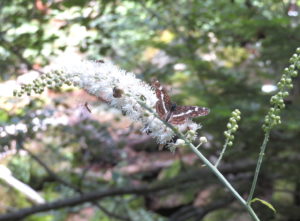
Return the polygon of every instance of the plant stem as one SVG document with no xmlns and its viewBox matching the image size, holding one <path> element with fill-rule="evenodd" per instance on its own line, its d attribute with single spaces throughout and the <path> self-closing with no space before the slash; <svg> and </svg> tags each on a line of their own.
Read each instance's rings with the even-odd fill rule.
<svg viewBox="0 0 300 221">
<path fill-rule="evenodd" d="M 254 177 L 252 183 L 251 189 L 247 200 L 247 204 L 250 205 L 251 200 L 252 200 L 255 189 L 257 182 L 258 177 L 260 170 L 263 159 L 264 154 L 266 149 L 266 145 L 267 145 L 269 139 L 270 131 L 266 131 L 263 143 L 260 149 L 259 157 L 258 160 L 255 171 Z"/>
<path fill-rule="evenodd" d="M 186 145 L 190 146 L 189 147 L 203 162 L 217 177 L 229 190 L 235 198 L 239 201 L 241 205 L 243 205 L 248 212 L 255 221 L 260 221 L 260 220 L 254 211 L 251 207 L 241 196 L 228 181 L 212 163 L 188 140 L 179 130 L 169 123 L 159 118 L 159 116 L 150 108 L 145 104 L 142 102 L 138 102 L 139 104 L 149 111 L 156 117 L 162 121 L 165 125 L 171 129 L 177 134 L 179 138 L 185 141 Z"/>
<path fill-rule="evenodd" d="M 181 139 L 184 138 L 187 144 L 192 150 L 204 163 L 217 177 L 230 191 L 237 200 L 244 206 L 251 216 L 255 221 L 259 221 L 259 219 L 255 212 L 253 210 L 234 188 L 227 180 L 219 171 L 213 164 L 212 165 L 203 154 L 195 148 L 195 146 L 188 141 L 183 137 L 181 137 Z"/>
<path fill-rule="evenodd" d="M 226 150 L 229 140 L 228 138 L 227 138 L 223 147 L 222 152 L 221 152 L 219 157 L 216 163 L 215 162 L 215 167 L 219 167 L 218 166 Z"/>
</svg>

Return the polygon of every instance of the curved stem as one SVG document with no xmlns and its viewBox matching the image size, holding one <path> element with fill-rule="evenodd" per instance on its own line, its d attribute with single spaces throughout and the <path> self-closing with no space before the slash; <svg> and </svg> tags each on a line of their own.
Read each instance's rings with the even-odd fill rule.
<svg viewBox="0 0 300 221">
<path fill-rule="evenodd" d="M 260 221 L 260 220 L 254 211 L 251 207 L 241 196 L 228 181 L 212 163 L 188 140 L 180 131 L 171 124 L 159 118 L 159 116 L 150 108 L 145 104 L 142 102 L 138 102 L 140 105 L 149 111 L 156 117 L 162 121 L 165 125 L 171 129 L 177 134 L 180 139 L 184 140 L 186 144 L 203 162 L 217 177 L 229 190 L 232 194 L 248 212 L 255 221 Z"/>
<path fill-rule="evenodd" d="M 244 206 L 251 216 L 255 221 L 259 221 L 259 219 L 255 212 L 253 210 L 234 188 L 227 180 L 219 171 L 214 165 L 210 163 L 204 155 L 194 147 L 194 145 L 184 139 L 185 140 L 187 144 L 192 150 L 204 163 L 217 177 L 229 190 L 236 199 Z M 184 137 L 180 138 L 183 139 Z"/>
<path fill-rule="evenodd" d="M 256 187 L 257 181 L 261 166 L 263 159 L 264 154 L 266 149 L 266 145 L 267 145 L 269 139 L 270 131 L 267 131 L 265 134 L 264 140 L 262 146 L 261 146 L 258 160 L 257 165 L 255 171 L 254 177 L 252 183 L 251 189 L 247 200 L 247 204 L 250 205 L 250 203 L 253 197 L 254 192 Z"/>
</svg>

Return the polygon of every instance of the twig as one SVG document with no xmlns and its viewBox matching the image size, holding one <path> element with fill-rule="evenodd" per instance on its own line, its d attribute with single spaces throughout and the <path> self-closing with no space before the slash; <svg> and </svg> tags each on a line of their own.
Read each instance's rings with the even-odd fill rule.
<svg viewBox="0 0 300 221">
<path fill-rule="evenodd" d="M 227 148 L 227 147 L 229 140 L 228 138 L 227 138 L 224 145 L 219 157 L 216 163 L 215 162 L 215 167 L 218 167 L 219 164 Z"/>
<path fill-rule="evenodd" d="M 80 188 L 72 184 L 56 175 L 45 163 L 34 154 L 30 151 L 27 149 L 26 149 L 23 147 L 24 150 L 28 152 L 30 156 L 46 170 L 48 174 L 54 178 L 56 180 L 64 185 L 69 187 L 77 192 L 77 193 L 81 194 L 85 193 Z M 102 211 L 107 215 L 114 218 L 121 220 L 130 221 L 130 219 L 129 218 L 118 215 L 111 212 L 105 208 L 98 202 L 93 202 L 93 203 L 96 207 Z"/>
<path fill-rule="evenodd" d="M 87 202 L 91 202 L 95 201 L 100 200 L 107 197 L 117 196 L 129 194 L 144 195 L 148 193 L 158 192 L 159 191 L 168 188 L 174 188 L 174 182 L 160 182 L 154 185 L 145 185 L 136 187 L 114 188 L 107 190 L 98 191 L 94 191 L 89 193 L 85 193 L 81 195 L 66 199 L 59 200 L 52 202 L 47 203 L 38 205 L 33 207 L 21 209 L 16 212 L 4 214 L 5 215 L 0 215 L 0 221 L 8 221 L 12 220 L 12 221 L 20 219 L 36 213 L 41 212 L 67 207 L 74 206 Z"/>
</svg>

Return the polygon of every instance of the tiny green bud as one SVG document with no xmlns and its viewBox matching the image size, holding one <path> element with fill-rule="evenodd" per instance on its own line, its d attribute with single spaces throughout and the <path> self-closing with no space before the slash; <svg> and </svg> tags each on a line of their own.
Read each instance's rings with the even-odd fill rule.
<svg viewBox="0 0 300 221">
<path fill-rule="evenodd" d="M 289 85 L 292 81 L 292 79 L 291 78 L 287 78 L 286 81 Z"/>
<path fill-rule="evenodd" d="M 229 135 L 228 131 L 225 131 L 224 134 L 226 138 L 229 138 L 230 134 Z"/>
<path fill-rule="evenodd" d="M 232 146 L 233 144 L 232 140 L 231 142 L 230 140 L 228 143 L 228 146 Z"/>
<path fill-rule="evenodd" d="M 285 108 L 285 104 L 284 103 L 280 103 L 279 105 L 280 109 L 281 109 Z"/>
<path fill-rule="evenodd" d="M 300 48 L 299 46 L 296 50 L 296 52 L 300 54 Z"/>
<path fill-rule="evenodd" d="M 234 140 L 234 135 L 230 135 L 229 139 L 232 140 Z"/>
<path fill-rule="evenodd" d="M 293 71 L 291 74 L 292 77 L 297 77 L 298 73 L 297 71 Z"/>
<path fill-rule="evenodd" d="M 289 69 L 287 67 L 284 69 L 284 73 L 287 74 L 289 73 Z"/>
<path fill-rule="evenodd" d="M 237 119 L 231 118 L 230 117 L 230 121 L 232 124 L 236 124 L 237 123 L 236 120 Z"/>
<path fill-rule="evenodd" d="M 229 130 L 232 126 L 232 124 L 228 123 L 227 126 L 227 127 Z"/>
<path fill-rule="evenodd" d="M 283 78 L 279 81 L 283 84 L 287 83 L 286 82 L 286 78 Z"/>
<path fill-rule="evenodd" d="M 241 113 L 239 109 L 235 109 L 235 111 L 239 116 Z"/>
<path fill-rule="evenodd" d="M 292 63 L 289 67 L 289 70 L 294 70 L 295 69 L 295 65 L 293 64 Z"/>
<path fill-rule="evenodd" d="M 202 143 L 207 143 L 208 142 L 206 137 L 203 136 L 199 138 L 199 142 Z"/>
<path fill-rule="evenodd" d="M 289 93 L 290 92 L 286 91 L 284 92 L 283 93 L 283 97 L 287 97 L 289 94 Z"/>
</svg>

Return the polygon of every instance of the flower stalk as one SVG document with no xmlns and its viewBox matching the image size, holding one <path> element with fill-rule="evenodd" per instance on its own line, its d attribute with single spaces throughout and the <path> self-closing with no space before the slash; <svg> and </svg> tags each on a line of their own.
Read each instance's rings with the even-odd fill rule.
<svg viewBox="0 0 300 221">
<path fill-rule="evenodd" d="M 160 119 L 158 115 L 150 108 L 145 104 L 141 102 L 140 101 L 141 106 L 142 106 L 147 110 L 153 113 L 153 115 L 169 128 L 172 129 L 181 140 L 185 141 L 185 143 L 198 157 L 217 177 L 221 182 L 222 184 L 228 188 L 228 189 L 232 194 L 248 212 L 252 218 L 256 221 L 260 221 L 260 220 L 253 209 L 251 207 L 242 197 L 229 182 L 223 175 L 195 146 L 179 131 L 171 124 L 165 121 Z"/>
<path fill-rule="evenodd" d="M 280 80 L 277 85 L 279 89 L 275 95 L 271 97 L 270 101 L 271 107 L 265 117 L 264 123 L 262 127 L 265 133 L 263 142 L 260 148 L 260 151 L 251 187 L 247 201 L 247 204 L 250 205 L 254 194 L 257 183 L 258 178 L 265 153 L 267 144 L 268 143 L 271 130 L 277 125 L 281 124 L 281 120 L 280 115 L 281 111 L 285 108 L 284 100 L 289 94 L 289 90 L 293 88 L 292 79 L 298 75 L 297 69 L 300 69 L 300 48 L 296 48 L 296 52 L 290 59 L 290 66 L 284 69 L 284 72 Z"/>
<path fill-rule="evenodd" d="M 226 138 L 225 145 L 224 143 L 223 148 L 219 157 L 216 163 L 215 162 L 215 167 L 219 167 L 218 166 L 227 148 L 227 146 L 232 146 L 233 144 L 234 138 L 234 134 L 237 130 L 238 129 L 238 125 L 237 122 L 241 119 L 240 114 L 241 114 L 239 110 L 237 109 L 232 112 L 232 115 L 227 125 L 228 130 L 224 132 L 224 134 Z"/>
</svg>

